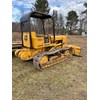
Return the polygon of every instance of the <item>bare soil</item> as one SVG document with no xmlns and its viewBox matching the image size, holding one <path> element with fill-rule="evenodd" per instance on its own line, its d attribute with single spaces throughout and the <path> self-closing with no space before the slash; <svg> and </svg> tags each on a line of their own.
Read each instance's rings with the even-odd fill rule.
<svg viewBox="0 0 100 100">
<path fill-rule="evenodd" d="M 32 61 L 23 61 L 19 59 L 13 55 L 12 58 L 12 92 L 13 100 L 87 100 L 87 37 L 75 35 L 71 35 L 73 36 L 68 36 L 68 43 L 70 43 L 81 47 L 82 48 L 82 52 L 81 53 L 82 57 L 78 57 L 74 56 L 70 59 L 66 61 L 56 65 L 42 72 L 35 70 L 33 66 Z"/>
</svg>

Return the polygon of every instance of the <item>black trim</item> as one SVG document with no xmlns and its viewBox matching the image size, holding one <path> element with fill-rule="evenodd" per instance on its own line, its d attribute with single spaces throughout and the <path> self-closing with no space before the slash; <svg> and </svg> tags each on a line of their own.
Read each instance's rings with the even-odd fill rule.
<svg viewBox="0 0 100 100">
<path fill-rule="evenodd" d="M 52 16 L 53 24 L 53 31 L 54 41 L 55 43 L 55 25 L 54 18 Z"/>
<path fill-rule="evenodd" d="M 21 33 L 22 44 L 22 48 L 24 46 L 23 43 L 23 36 L 22 27 L 22 23 L 20 23 L 21 32 L 22 34 Z"/>
<path fill-rule="evenodd" d="M 41 13 L 43 12 L 33 11 L 35 12 L 30 12 L 21 17 L 20 22 L 22 22 L 29 21 L 30 17 L 32 17 L 42 19 L 52 18 L 52 16 L 47 14 Z"/>
<path fill-rule="evenodd" d="M 31 30 L 30 19 L 29 20 L 29 29 L 30 41 L 30 49 L 33 49 L 32 42 Z"/>
<path fill-rule="evenodd" d="M 43 26 L 43 32 L 45 36 L 45 30 L 44 25 L 44 21 L 45 20 L 41 19 Z"/>
</svg>

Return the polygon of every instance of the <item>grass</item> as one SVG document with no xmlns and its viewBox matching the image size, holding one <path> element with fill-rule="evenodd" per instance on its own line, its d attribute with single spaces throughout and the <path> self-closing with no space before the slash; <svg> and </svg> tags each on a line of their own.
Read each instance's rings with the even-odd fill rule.
<svg viewBox="0 0 100 100">
<path fill-rule="evenodd" d="M 13 79 L 12 92 L 13 100 L 86 100 L 86 93 L 87 95 L 86 85 L 87 81 L 86 76 L 87 72 L 86 63 L 86 37 L 74 36 L 69 36 L 70 41 L 67 42 L 71 43 L 78 45 L 82 47 L 82 57 L 74 57 L 74 56 L 70 59 L 64 62 L 58 64 L 42 72 L 35 70 L 33 66 L 32 61 L 26 61 L 28 62 L 22 61 L 14 56 L 12 58 L 12 69 Z"/>
</svg>

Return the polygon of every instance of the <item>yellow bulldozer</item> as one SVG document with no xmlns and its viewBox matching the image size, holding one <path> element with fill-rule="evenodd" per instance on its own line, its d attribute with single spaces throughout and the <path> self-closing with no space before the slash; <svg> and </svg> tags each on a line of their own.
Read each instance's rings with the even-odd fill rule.
<svg viewBox="0 0 100 100">
<path fill-rule="evenodd" d="M 72 55 L 75 55 L 80 56 L 81 50 L 81 48 L 77 46 L 69 44 L 67 44 L 67 36 L 65 35 L 55 35 L 55 28 L 54 17 L 50 15 L 46 14 L 45 14 L 41 12 L 33 11 L 35 12 L 30 12 L 21 17 L 20 22 L 21 29 L 22 43 L 22 48 L 15 51 L 15 56 L 16 56 L 22 60 L 26 60 L 25 61 L 33 59 L 33 64 L 34 68 L 39 69 L 37 70 L 42 70 L 49 67 L 53 66 L 53 65 L 61 62 L 66 60 L 67 59 Z M 46 30 L 45 26 L 46 26 L 45 22 L 47 21 L 44 21 L 49 19 L 51 19 L 52 25 L 52 32 L 51 34 L 46 32 Z M 37 32 L 31 28 L 32 22 L 35 26 L 37 22 L 39 26 Z M 42 26 L 42 30 L 39 35 L 37 33 L 39 29 L 41 29 Z M 32 18 L 36 19 L 34 20 L 30 19 Z M 42 23 L 41 25 L 39 24 Z"/>
</svg>

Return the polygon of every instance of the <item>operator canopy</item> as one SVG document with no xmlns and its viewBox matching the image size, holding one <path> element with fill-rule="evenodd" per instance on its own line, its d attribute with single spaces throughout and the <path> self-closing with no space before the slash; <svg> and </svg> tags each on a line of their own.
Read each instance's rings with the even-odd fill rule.
<svg viewBox="0 0 100 100">
<path fill-rule="evenodd" d="M 33 11 L 35 12 L 30 12 L 21 17 L 20 21 L 21 23 L 26 22 L 30 20 L 30 17 L 42 19 L 45 19 L 52 18 L 52 16 L 47 14 L 41 13 L 43 12 Z"/>
</svg>

